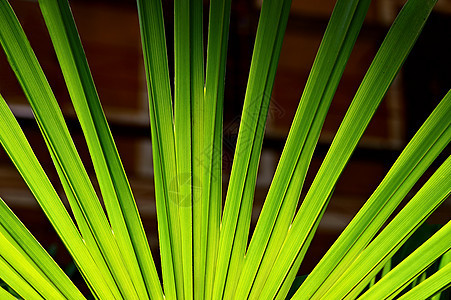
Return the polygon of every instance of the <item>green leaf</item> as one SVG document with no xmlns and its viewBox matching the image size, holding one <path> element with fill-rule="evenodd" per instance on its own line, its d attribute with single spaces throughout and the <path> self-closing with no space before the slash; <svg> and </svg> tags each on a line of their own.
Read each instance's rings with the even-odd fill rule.
<svg viewBox="0 0 451 300">
<path fill-rule="evenodd" d="M 451 262 L 451 251 L 448 251 L 441 257 L 440 262 L 438 268 L 439 270 L 443 268 L 448 264 Z M 449 298 L 451 292 L 448 287 L 448 289 L 447 290 L 443 292 L 439 292 L 435 293 L 431 300 L 440 300 L 443 296 L 446 300 L 447 296 Z"/>
<path fill-rule="evenodd" d="M 397 299 L 403 300 L 414 299 L 427 299 L 435 294 L 440 292 L 450 286 L 451 276 L 450 277 L 451 271 L 451 263 L 445 264 L 445 266 L 415 287 Z"/>
<path fill-rule="evenodd" d="M 22 264 L 22 268 L 25 266 L 19 255 L 13 258 L 6 256 L 7 257 L 0 256 L 0 268 L 2 271 L 2 279 L 14 290 L 21 296 L 26 299 L 44 299 L 20 274 L 10 265 L 7 259 L 13 259 L 13 261 L 19 265 Z M 31 276 L 35 276 L 35 272 L 31 271 L 26 273 L 26 275 Z M 4 243 L 4 237 L 0 233 L 0 241 Z M 11 251 L 12 247 L 5 247 Z M 6 243 L 7 246 L 9 245 Z"/>
<path fill-rule="evenodd" d="M 37 290 L 44 296 L 52 299 L 56 297 L 68 299 L 85 299 L 80 292 L 56 263 L 7 206 L 0 197 L 0 233 L 5 240 L 0 249 L 0 256 L 6 257 L 4 252 L 9 250 L 13 252 L 11 258 L 7 260 L 13 267 L 20 261 L 28 267 L 15 267 L 16 270 Z M 28 278 L 23 271 L 34 271 L 34 277 Z"/>
<path fill-rule="evenodd" d="M 174 0 L 174 99 L 171 92 L 162 6 L 162 1 L 137 0 L 148 91 L 158 229 L 160 247 L 162 287 L 133 195 L 99 100 L 88 65 L 67 0 L 40 0 L 40 5 L 78 117 L 84 133 L 105 204 L 106 215 L 74 145 L 57 102 L 33 52 L 7 0 L 0 0 L 0 41 L 29 101 L 72 210 L 76 226 L 36 158 L 12 113 L 0 95 L 0 141 L 65 245 L 96 299 L 285 299 L 331 198 L 338 179 L 374 113 L 420 32 L 436 0 L 409 0 L 390 30 L 361 85 L 321 167 L 299 211 L 295 214 L 306 175 L 325 117 L 368 8 L 369 0 L 338 0 L 298 107 L 286 144 L 250 244 L 247 248 L 255 186 L 270 99 L 291 1 L 264 0 L 262 5 L 232 170 L 222 220 L 222 145 L 224 86 L 231 0 L 211 0 L 206 65 L 204 77 L 203 0 Z M 436 296 L 450 284 L 449 256 L 442 259 L 439 271 L 428 279 L 425 270 L 439 255 L 449 250 L 449 224 L 393 270 L 389 271 L 395 261 L 390 258 L 451 192 L 446 182 L 450 175 L 451 156 L 439 169 L 390 224 L 375 237 L 392 213 L 424 172 L 451 140 L 451 90 L 408 145 L 377 189 L 324 258 L 292 298 L 357 298 L 371 280 L 367 298 L 392 297 L 410 284 L 414 288 L 407 295 L 413 299 Z M 0 200 L 0 276 L 9 287 L 4 291 L 0 286 L 0 298 L 14 299 L 16 290 L 24 299 L 83 299 L 81 294 L 4 203 Z M 376 276 L 383 267 L 382 280 L 376 282 Z"/>
<path fill-rule="evenodd" d="M 332 16 L 304 91 L 283 152 L 272 183 L 247 252 L 243 274 L 237 289 L 237 297 L 242 298 L 250 292 L 251 286 L 255 287 L 254 294 L 259 292 L 267 277 L 266 276 L 269 271 L 291 223 L 299 198 L 305 176 L 328 109 L 354 43 L 364 19 L 369 2 L 367 1 L 357 9 L 357 1 L 339 1 Z M 255 281 L 253 280 L 258 270 L 259 274 Z M 287 288 L 292 284 L 288 281 Z"/>
<path fill-rule="evenodd" d="M 180 215 L 182 269 L 183 271 L 183 294 L 178 293 L 178 298 L 183 299 L 193 299 L 193 242 L 192 195 L 192 132 L 191 128 L 192 122 L 192 102 L 194 101 L 191 97 L 191 26 L 190 12 L 192 8 L 189 0 L 175 0 L 174 5 L 174 103 L 174 132 L 176 152 L 177 172 L 177 190 Z"/>
<path fill-rule="evenodd" d="M 448 222 L 447 224 L 410 255 L 367 291 L 363 295 L 358 298 L 361 299 L 392 299 L 420 274 L 424 274 L 425 269 L 444 253 L 449 251 L 451 243 L 451 222 Z"/>
<path fill-rule="evenodd" d="M 165 297 L 171 299 L 176 299 L 177 296 L 182 297 L 183 291 L 182 255 L 179 208 L 180 208 L 178 188 L 176 156 L 171 89 L 170 85 L 163 17 L 161 1 L 149 1 L 137 0 L 138 10 L 149 98 L 149 106 L 152 142 L 156 203 L 162 271 L 163 282 Z"/>
<path fill-rule="evenodd" d="M 235 289 L 244 258 L 251 215 L 252 203 L 265 124 L 269 103 L 270 94 L 280 52 L 280 46 L 285 29 L 289 11 L 290 1 L 274 1 L 270 0 L 263 3 L 254 49 L 238 137 L 226 199 L 221 227 L 217 265 L 213 293 L 213 298 L 230 297 Z"/>
<path fill-rule="evenodd" d="M 16 299 L 12 294 L 7 291 L 2 287 L 0 287 L 0 295 L 1 299 L 10 300 L 14 300 Z"/>
<path fill-rule="evenodd" d="M 71 138 L 61 111 L 49 85 L 17 19 L 14 15 L 9 5 L 1 5 L 1 19 L 0 36 L 3 48 L 26 95 L 48 148 L 69 199 L 73 199 L 71 205 L 74 210 L 81 210 L 75 214 L 82 229 L 90 229 L 81 233 L 90 242 L 89 249 L 94 252 L 99 251 L 105 260 L 117 285 L 123 294 L 133 297 L 137 296 L 136 292 L 127 269 L 122 258 L 112 231 L 101 205 Z M 94 257 L 98 258 L 100 256 L 94 253 Z M 107 268 L 103 268 L 105 273 L 107 272 Z"/>
<path fill-rule="evenodd" d="M 109 273 L 101 273 L 99 269 L 98 261 L 94 260 L 86 246 L 79 232 L 75 226 L 59 197 L 55 191 L 44 171 L 37 160 L 19 125 L 12 114 L 2 96 L 0 94 L 0 142 L 16 167 L 57 233 L 79 267 L 82 274 L 87 278 L 88 282 L 99 295 L 103 297 L 113 297 L 119 293 L 114 289 L 115 285 L 111 285 L 112 280 Z"/>
<path fill-rule="evenodd" d="M 303 275 L 303 276 L 296 277 L 292 284 L 286 297 L 286 299 L 291 299 L 291 298 L 302 284 L 305 280 L 307 277 L 307 275 Z"/>
<path fill-rule="evenodd" d="M 20 294 L 27 289 L 24 285 L 28 285 L 37 291 L 36 292 L 49 299 L 66 299 L 55 286 L 48 279 L 42 272 L 33 265 L 27 257 L 26 257 L 15 247 L 14 242 L 8 239 L 10 235 L 5 235 L 0 230 L 0 242 L 2 246 L 1 256 L 5 263 L 9 265 L 10 270 L 17 272 L 17 276 L 24 279 L 19 286 L 14 286 L 14 280 L 11 284 L 9 281 L 8 271 L 3 279 Z"/>
<path fill-rule="evenodd" d="M 276 297 L 277 300 L 281 300 L 285 298 L 288 290 L 289 285 L 293 282 L 302 262 L 302 259 L 305 254 L 306 250 L 307 252 L 307 247 L 303 248 L 300 253 L 289 272 L 285 278 L 285 279 L 278 291 Z M 307 244 L 310 244 L 314 236 L 314 233 L 319 225 L 319 223 L 320 222 L 316 223 L 312 231 L 307 238 Z M 328 197 L 332 197 L 333 191 L 330 196 Z M 331 200 L 329 198 L 327 201 Z M 295 293 L 294 298 L 296 295 Z M 322 214 L 324 213 L 323 211 Z"/>
<path fill-rule="evenodd" d="M 204 100 L 203 128 L 204 134 L 202 151 L 196 159 L 196 163 L 202 165 L 201 209 L 200 216 L 195 216 L 195 221 L 200 218 L 201 227 L 199 255 L 206 260 L 200 263 L 201 272 L 199 280 L 203 286 L 200 292 L 205 299 L 211 299 L 214 280 L 218 247 L 222 207 L 222 129 L 225 71 L 227 55 L 229 24 L 230 20 L 231 0 L 223 1 L 210 1 L 208 37 Z"/>
<path fill-rule="evenodd" d="M 420 190 L 384 229 L 362 252 L 349 266 L 345 272 L 336 280 L 334 284 L 322 297 L 334 299 L 337 297 L 348 299 L 353 299 L 357 297 L 371 279 L 395 253 L 408 238 L 426 219 L 451 193 L 451 186 L 443 184 L 443 180 L 451 175 L 451 155 L 439 168 L 423 186 Z M 447 251 L 442 249 L 441 254 Z M 443 247 L 450 246 L 448 243 Z"/>
<path fill-rule="evenodd" d="M 410 0 L 400 14 L 390 30 L 361 84 L 322 164 L 292 224 L 277 258 L 272 264 L 278 268 L 273 268 L 266 278 L 271 278 L 261 292 L 260 298 L 270 298 L 275 295 L 279 286 L 287 275 L 295 260 L 301 260 L 309 244 L 308 240 L 320 219 L 327 205 L 329 197 L 341 173 L 375 111 L 414 43 L 420 32 L 428 15 L 435 1 L 422 1 Z"/>
<path fill-rule="evenodd" d="M 322 259 L 310 274 L 305 283 L 300 289 L 299 293 L 307 297 L 314 294 L 320 296 L 326 291 L 349 266 L 368 244 L 425 171 L 451 140 L 451 122 L 448 117 L 451 112 L 451 91 L 444 98 L 409 143 L 396 161 L 379 186 Z"/>
<path fill-rule="evenodd" d="M 122 256 L 131 272 L 134 285 L 139 289 L 141 297 L 147 297 L 146 288 L 142 279 L 144 278 L 152 298 L 159 298 L 163 297 L 156 270 L 147 240 L 130 187 L 128 182 L 98 97 L 76 27 L 67 0 L 44 0 L 39 3 L 66 81 L 67 86 L 85 136 L 106 208 L 111 225 L 117 239 Z"/>
<path fill-rule="evenodd" d="M 203 140 L 203 106 L 204 88 L 202 10 L 203 2 L 198 0 L 188 1 L 174 1 L 174 71 L 175 75 L 174 88 L 174 118 L 177 171 L 178 192 L 180 207 L 180 225 L 181 229 L 184 299 L 194 299 L 194 277 L 199 283 L 200 273 L 203 273 L 201 265 L 204 258 L 200 257 L 201 237 L 200 200 L 201 196 L 200 190 L 196 188 L 201 179 L 202 165 L 197 161 L 201 155 Z M 203 294 L 202 286 L 196 285 L 196 294 Z M 196 251 L 193 258 L 193 250 L 194 246 Z M 197 265 L 193 268 L 193 261 Z M 192 241 L 194 234 L 196 240 Z M 195 218 L 193 220 L 193 209 Z"/>
</svg>

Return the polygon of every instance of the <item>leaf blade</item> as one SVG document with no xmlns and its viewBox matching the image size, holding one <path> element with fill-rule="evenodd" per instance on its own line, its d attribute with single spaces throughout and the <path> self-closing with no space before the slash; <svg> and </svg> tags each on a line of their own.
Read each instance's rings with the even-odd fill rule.
<svg viewBox="0 0 451 300">
<path fill-rule="evenodd" d="M 71 138 L 63 117 L 52 91 L 18 21 L 9 5 L 3 0 L 0 11 L 2 18 L 0 29 L 0 37 L 3 48 L 32 108 L 42 134 L 50 151 L 60 177 L 62 181 L 66 181 L 71 188 L 65 192 L 77 199 L 77 204 L 86 218 L 78 221 L 87 222 L 98 248 L 107 262 L 118 285 L 123 293 L 135 296 L 136 292 L 127 273 L 126 269 L 117 250 L 117 246 L 112 234 L 111 229 L 92 185 Z"/>
<path fill-rule="evenodd" d="M 163 16 L 161 1 L 149 1 L 137 0 L 138 13 L 145 66 L 148 90 L 152 148 L 154 170 L 155 192 L 162 272 L 165 297 L 175 299 L 178 295 L 183 295 L 183 279 L 177 274 L 182 274 L 180 230 L 179 225 L 178 189 L 176 177 L 176 161 L 171 88 L 169 80 L 169 74 Z"/>
<path fill-rule="evenodd" d="M 450 249 L 451 241 L 451 222 L 449 222 L 444 226 L 410 255 L 393 269 L 389 272 L 379 281 L 362 295 L 358 299 L 392 299 L 406 286 L 425 270 L 430 265 L 438 258 Z"/>
<path fill-rule="evenodd" d="M 64 206 L 38 161 L 12 113 L 8 108 L 2 96 L 0 94 L 0 142 L 44 212 L 76 263 L 80 266 L 81 273 L 85 275 L 89 283 L 100 296 L 105 297 L 116 297 L 120 295 L 118 290 L 115 290 L 115 284 L 109 273 L 100 273 L 98 264 L 96 263 Z"/>
<path fill-rule="evenodd" d="M 368 281 L 382 268 L 384 264 L 408 238 L 426 219 L 451 193 L 451 187 L 442 184 L 443 180 L 451 175 L 451 155 L 438 169 L 424 185 L 420 190 L 384 229 L 365 249 L 349 267 L 348 271 L 344 273 L 323 297 L 342 295 L 349 299 L 357 296 L 363 289 Z"/>
<path fill-rule="evenodd" d="M 269 276 L 272 280 L 267 284 L 262 292 L 261 297 L 270 299 L 277 291 L 277 287 L 285 277 L 301 249 L 308 246 L 307 238 L 324 211 L 330 194 L 337 180 L 357 143 L 364 131 L 381 100 L 421 30 L 428 15 L 435 1 L 423 2 L 409 1 L 408 9 L 401 14 L 393 25 L 376 56 L 358 90 L 330 148 L 328 153 L 309 190 L 304 201 L 293 222 L 277 259 L 274 264 L 278 268 L 273 268 Z M 398 46 L 403 44 L 403 48 Z"/>
<path fill-rule="evenodd" d="M 246 274 L 240 282 L 237 295 L 243 297 L 250 292 L 252 285 L 256 286 L 252 295 L 259 292 L 266 278 L 266 274 L 269 270 L 291 222 L 294 214 L 308 167 L 325 117 L 333 95 L 362 23 L 369 1 L 359 7 L 361 12 L 357 22 L 354 19 L 354 9 L 356 9 L 356 2 L 342 1 L 337 5 L 327 29 L 301 99 L 280 160 L 247 252 L 243 275 Z M 355 32 L 344 38 L 352 18 L 355 24 L 351 27 Z M 346 44 L 346 50 L 336 51 Z M 337 61 L 331 63 L 334 54 Z M 258 268 L 259 276 L 255 278 Z M 337 28 L 344 28 L 341 32 Z M 325 57 L 330 57 L 326 62 Z M 329 80 L 335 83 L 329 84 Z M 344 10 L 349 13 L 343 14 Z"/>
<path fill-rule="evenodd" d="M 330 285 L 335 282 L 337 274 L 344 271 L 347 267 L 366 246 L 417 181 L 435 159 L 451 140 L 450 122 L 447 117 L 451 111 L 451 93 L 448 93 L 408 144 L 376 190 L 340 236 L 306 280 L 306 285 L 300 288 L 299 294 L 310 295 L 316 293 L 319 297 Z"/>
<path fill-rule="evenodd" d="M 152 298 L 162 298 L 162 293 L 156 270 L 147 240 L 139 215 L 134 198 L 99 100 L 78 33 L 67 1 L 44 0 L 39 3 L 57 54 L 68 88 L 73 103 L 81 124 L 87 143 L 103 196 L 111 225 L 119 242 L 119 246 L 122 254 L 133 274 L 143 274 L 139 276 L 133 275 L 134 285 L 140 288 L 141 297 L 145 297 L 145 289 L 142 277 L 144 276 Z M 138 260 L 142 267 L 138 266 Z"/>
<path fill-rule="evenodd" d="M 243 262 L 250 221 L 255 183 L 266 118 L 269 105 L 269 97 L 266 93 L 272 89 L 273 82 L 267 81 L 274 75 L 280 52 L 280 48 L 276 45 L 281 42 L 286 25 L 289 9 L 282 8 L 290 5 L 291 1 L 287 1 L 265 1 L 262 6 L 248 82 L 232 168 L 223 214 L 219 243 L 219 249 L 213 293 L 213 298 L 220 298 L 225 292 L 234 290 L 236 282 L 231 282 L 227 288 L 226 283 L 229 270 L 233 274 L 231 278 L 241 271 L 241 262 Z M 242 181 L 243 173 L 246 179 Z"/>
<path fill-rule="evenodd" d="M 5 236 L 11 246 L 16 249 L 29 262 L 33 269 L 36 269 L 40 274 L 38 275 L 45 277 L 54 287 L 60 291 L 62 298 L 63 296 L 67 299 L 84 299 L 83 295 L 80 292 L 61 269 L 50 256 L 8 207 L 4 201 L 0 198 L 0 233 Z M 16 268 L 16 270 L 21 270 L 21 268 Z M 51 297 L 48 293 L 46 297 Z M 5 243 L 2 247 L 6 248 Z M 11 263 L 12 259 L 7 261 Z"/>
</svg>

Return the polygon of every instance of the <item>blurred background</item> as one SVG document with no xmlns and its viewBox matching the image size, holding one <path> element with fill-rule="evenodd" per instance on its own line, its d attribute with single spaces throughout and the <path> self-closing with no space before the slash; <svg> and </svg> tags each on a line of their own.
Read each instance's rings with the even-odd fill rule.
<svg viewBox="0 0 451 300">
<path fill-rule="evenodd" d="M 440 0 L 400 74 L 395 80 L 343 173 L 301 269 L 302 274 L 308 273 L 375 189 L 406 144 L 451 86 L 451 0 Z M 71 0 L 71 6 L 99 94 L 132 187 L 146 229 L 156 262 L 158 263 L 158 245 L 155 208 L 147 95 L 136 5 L 134 0 Z M 254 201 L 253 226 L 257 219 L 283 147 L 285 139 L 333 6 L 335 0 L 293 0 L 290 19 L 287 28 L 271 100 Z M 351 56 L 325 122 L 301 198 L 305 193 L 321 163 L 344 115 L 360 83 L 391 23 L 402 5 L 403 1 L 385 0 L 373 0 L 364 25 Z M 223 159 L 224 189 L 225 194 L 230 171 L 258 20 L 260 1 L 250 0 L 233 0 L 232 7 L 225 94 Z M 36 1 L 13 0 L 12 4 L 61 106 L 78 149 L 95 184 L 97 185 L 85 142 L 68 95 L 58 63 Z M 57 258 L 63 265 L 70 261 L 53 230 L 4 151 L 0 148 L 0 195 L 47 249 L 57 247 Z M 12 109 L 55 187 L 64 199 L 64 194 L 45 145 L 26 99 L 2 51 L 0 51 L 0 91 Z M 172 1 L 163 0 L 169 60 L 172 65 Z M 451 202 L 449 198 L 427 221 L 431 223 L 444 224 L 451 214 Z M 450 152 L 448 146 L 409 196 L 421 186 Z M 208 14 L 208 1 L 204 1 L 205 29 L 207 34 Z"/>
</svg>

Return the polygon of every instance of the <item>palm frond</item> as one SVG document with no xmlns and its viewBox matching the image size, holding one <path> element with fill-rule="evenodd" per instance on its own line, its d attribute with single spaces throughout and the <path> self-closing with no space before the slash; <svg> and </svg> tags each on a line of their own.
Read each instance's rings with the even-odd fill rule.
<svg viewBox="0 0 451 300">
<path fill-rule="evenodd" d="M 421 225 L 450 195 L 451 157 L 447 158 L 413 197 L 394 217 L 390 217 L 451 140 L 451 90 L 447 93 L 399 156 L 383 180 L 305 281 L 294 279 L 334 192 L 338 180 L 369 123 L 423 28 L 437 0 L 409 0 L 394 21 L 356 93 L 324 160 L 298 211 L 296 211 L 309 167 L 328 111 L 370 5 L 370 0 L 337 0 L 303 92 L 264 204 L 252 236 L 249 240 L 253 202 L 270 101 L 292 0 L 266 0 L 262 2 L 231 173 L 223 208 L 223 185 L 222 160 L 224 95 L 231 8 L 231 0 L 210 0 L 206 52 L 204 56 L 204 2 L 199 0 L 174 0 L 174 82 L 172 91 L 161 0 L 137 0 L 137 5 L 147 85 L 161 269 L 161 278 L 153 258 L 136 202 L 99 98 L 68 1 L 64 0 L 40 0 L 39 4 L 57 56 L 68 90 L 85 138 L 100 191 L 98 195 L 75 146 L 61 109 L 20 24 L 7 0 L 0 0 L 0 42 L 31 107 L 69 204 L 65 206 L 37 158 L 5 99 L 0 94 L 0 142 L 65 246 L 95 299 L 286 299 L 288 294 L 297 299 L 399 299 L 439 299 L 441 291 L 450 286 L 450 226 L 449 222 L 397 265 L 393 263 L 393 256 Z M 85 297 L 0 197 L 0 278 L 8 288 L 0 287 L 0 299 L 81 299 Z M 438 271 L 431 275 L 426 271 L 436 261 Z"/>
</svg>

